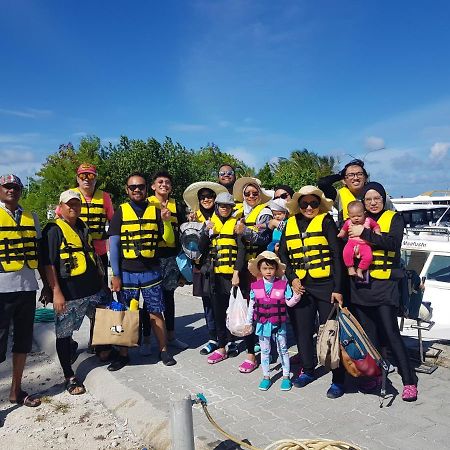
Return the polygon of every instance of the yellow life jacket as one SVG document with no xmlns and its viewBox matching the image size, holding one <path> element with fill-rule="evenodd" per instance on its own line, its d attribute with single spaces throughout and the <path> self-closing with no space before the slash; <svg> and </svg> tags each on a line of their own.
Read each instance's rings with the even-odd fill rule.
<svg viewBox="0 0 450 450">
<path fill-rule="evenodd" d="M 256 224 L 257 219 L 260 213 L 266 206 L 266 204 L 262 204 L 255 206 L 252 210 L 244 220 L 244 223 L 246 226 L 254 231 L 258 231 Z M 256 257 L 258 253 L 260 246 L 256 245 L 249 242 L 245 242 L 246 254 L 246 262 Z"/>
<path fill-rule="evenodd" d="M 210 251 L 210 255 L 212 259 L 215 273 L 224 274 L 233 274 L 235 264 L 237 256 L 237 244 L 234 231 L 237 219 L 233 217 L 228 218 L 223 224 L 215 212 L 211 218 L 214 225 L 214 233 L 211 238 Z"/>
<path fill-rule="evenodd" d="M 195 221 L 198 222 L 202 223 L 206 222 L 206 219 L 201 211 L 199 209 L 195 211 Z"/>
<path fill-rule="evenodd" d="M 234 205 L 232 216 L 238 219 L 242 217 L 243 215 L 244 210 L 244 206 L 242 202 L 236 202 L 235 207 Z"/>
<path fill-rule="evenodd" d="M 106 211 L 104 207 L 103 191 L 99 190 L 95 191 L 92 199 L 88 202 L 79 188 L 73 188 L 72 190 L 80 193 L 81 199 L 81 208 L 80 219 L 88 226 L 92 239 L 97 240 L 105 239 L 105 227 L 107 220 Z"/>
<path fill-rule="evenodd" d="M 343 186 L 342 188 L 338 189 L 339 196 L 339 200 L 338 211 L 340 212 L 342 211 L 344 221 L 348 219 L 349 217 L 348 213 L 348 209 L 347 207 L 350 202 L 356 200 L 356 198 L 348 188 L 347 186 Z"/>
<path fill-rule="evenodd" d="M 126 259 L 135 259 L 141 256 L 145 258 L 154 258 L 159 239 L 159 233 L 156 215 L 156 206 L 149 204 L 141 218 L 139 218 L 129 203 L 125 203 L 120 205 L 122 212 L 122 221 L 120 233 L 120 239 L 122 255 Z"/>
<path fill-rule="evenodd" d="M 3 208 L 0 208 L 0 271 L 7 272 L 12 272 L 20 270 L 24 267 L 25 263 L 31 269 L 35 269 L 38 267 L 37 246 L 37 235 L 34 218 L 32 214 L 26 211 L 22 211 L 19 225 Z"/>
<path fill-rule="evenodd" d="M 380 249 L 372 250 L 373 260 L 371 265 L 369 268 L 370 277 L 377 279 L 389 279 L 391 276 L 391 269 L 396 267 L 392 266 L 396 256 L 396 251 L 388 251 Z M 392 220 L 396 213 L 395 211 L 385 210 L 377 221 L 380 227 L 382 234 L 386 234 L 390 231 Z"/>
<path fill-rule="evenodd" d="M 57 226 L 61 229 L 63 236 L 59 251 L 60 261 L 60 276 L 63 278 L 68 278 L 84 274 L 87 269 L 87 258 L 90 258 L 93 264 L 96 265 L 94 251 L 92 245 L 92 239 L 86 225 L 86 243 L 83 242 L 79 235 L 68 223 L 58 217 L 55 222 Z"/>
<path fill-rule="evenodd" d="M 330 276 L 331 272 L 331 261 L 329 245 L 327 240 L 323 233 L 323 223 L 326 213 L 321 213 L 312 219 L 304 233 L 300 233 L 295 215 L 288 219 L 285 230 L 286 243 L 289 257 L 292 266 L 299 279 L 303 279 L 307 273 L 314 278 L 325 278 Z"/>
<path fill-rule="evenodd" d="M 168 199 L 167 207 L 171 213 L 170 221 L 172 225 L 173 231 L 176 238 L 179 233 L 179 226 L 177 213 L 176 202 L 172 197 Z M 154 194 L 148 198 L 148 202 L 159 209 L 161 209 L 161 205 L 159 200 Z M 168 247 L 175 248 L 176 246 L 177 238 L 173 243 L 167 244 L 162 238 L 158 243 L 158 247 Z"/>
</svg>

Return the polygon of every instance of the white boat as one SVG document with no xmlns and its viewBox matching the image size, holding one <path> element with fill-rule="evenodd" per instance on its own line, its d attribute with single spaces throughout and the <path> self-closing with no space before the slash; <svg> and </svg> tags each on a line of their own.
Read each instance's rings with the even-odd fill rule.
<svg viewBox="0 0 450 450">
<path fill-rule="evenodd" d="M 445 205 L 450 205 L 450 191 L 444 190 L 431 190 L 414 197 L 409 197 L 391 198 L 391 200 L 395 206 L 402 204 L 409 204 L 407 205 L 416 204 Z"/>
<path fill-rule="evenodd" d="M 433 327 L 424 334 L 424 338 L 443 340 L 450 340 L 450 227 L 438 226 L 429 226 L 427 227 L 406 228 L 402 246 L 402 256 L 406 264 L 406 268 L 415 270 L 424 281 L 425 288 L 423 299 L 423 308 L 421 314 L 426 319 L 435 323 Z M 406 334 L 410 334 L 407 329 L 409 321 L 405 321 Z"/>
</svg>

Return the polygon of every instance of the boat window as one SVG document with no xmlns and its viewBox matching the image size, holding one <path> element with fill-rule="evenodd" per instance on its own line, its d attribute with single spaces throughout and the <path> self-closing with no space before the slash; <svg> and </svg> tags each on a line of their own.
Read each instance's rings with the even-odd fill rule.
<svg viewBox="0 0 450 450">
<path fill-rule="evenodd" d="M 442 255 L 435 255 L 432 260 L 427 272 L 426 277 L 427 279 L 432 280 L 443 282 L 450 283 L 450 256 Z"/>
<path fill-rule="evenodd" d="M 402 250 L 402 257 L 404 261 L 406 269 L 416 271 L 419 275 L 423 268 L 429 254 L 430 253 L 422 251 Z"/>
</svg>

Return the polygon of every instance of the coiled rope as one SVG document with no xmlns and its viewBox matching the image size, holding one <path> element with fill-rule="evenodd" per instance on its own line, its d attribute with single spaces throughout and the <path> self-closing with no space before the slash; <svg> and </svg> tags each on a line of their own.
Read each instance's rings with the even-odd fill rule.
<svg viewBox="0 0 450 450">
<path fill-rule="evenodd" d="M 203 394 L 197 394 L 197 398 L 196 402 L 200 403 L 207 418 L 212 425 L 222 434 L 232 441 L 244 448 L 251 450 L 361 450 L 360 447 L 342 441 L 323 439 L 287 439 L 279 440 L 267 446 L 263 449 L 260 448 L 239 440 L 221 428 L 211 416 L 207 408 L 207 400 Z"/>
</svg>

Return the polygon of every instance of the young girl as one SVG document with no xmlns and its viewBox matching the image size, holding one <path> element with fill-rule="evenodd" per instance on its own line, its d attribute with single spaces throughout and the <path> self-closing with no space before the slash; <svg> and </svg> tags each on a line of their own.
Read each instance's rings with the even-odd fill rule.
<svg viewBox="0 0 450 450">
<path fill-rule="evenodd" d="M 289 377 L 290 373 L 290 366 L 286 335 L 286 305 L 293 306 L 300 300 L 300 296 L 294 296 L 291 289 L 286 280 L 281 279 L 285 270 L 285 266 L 273 252 L 264 251 L 255 258 L 249 261 L 248 266 L 250 273 L 256 277 L 257 281 L 251 283 L 250 300 L 247 318 L 248 324 L 255 323 L 255 333 L 259 338 L 259 342 L 261 349 L 261 365 L 263 372 L 263 378 L 259 385 L 259 390 L 268 390 L 271 385 L 269 370 L 271 342 L 272 335 L 277 343 L 277 349 L 280 356 L 283 374 L 280 390 L 287 391 L 293 387 Z"/>
<path fill-rule="evenodd" d="M 343 259 L 345 264 L 348 269 L 348 273 L 351 277 L 357 275 L 358 278 L 362 279 L 364 278 L 363 271 L 367 270 L 372 262 L 373 258 L 372 254 L 372 250 L 369 244 L 364 240 L 359 237 L 355 238 L 349 238 L 343 250 Z M 366 228 L 370 229 L 377 234 L 381 235 L 380 227 L 376 221 L 366 215 L 362 202 L 358 200 L 349 203 L 347 208 L 349 219 L 347 219 L 338 235 L 338 237 L 342 238 L 348 235 L 348 231 L 351 225 L 362 225 Z M 358 254 L 360 259 L 358 266 L 355 271 L 354 262 L 355 253 Z M 355 247 L 358 246 L 358 250 L 355 252 Z"/>
</svg>

